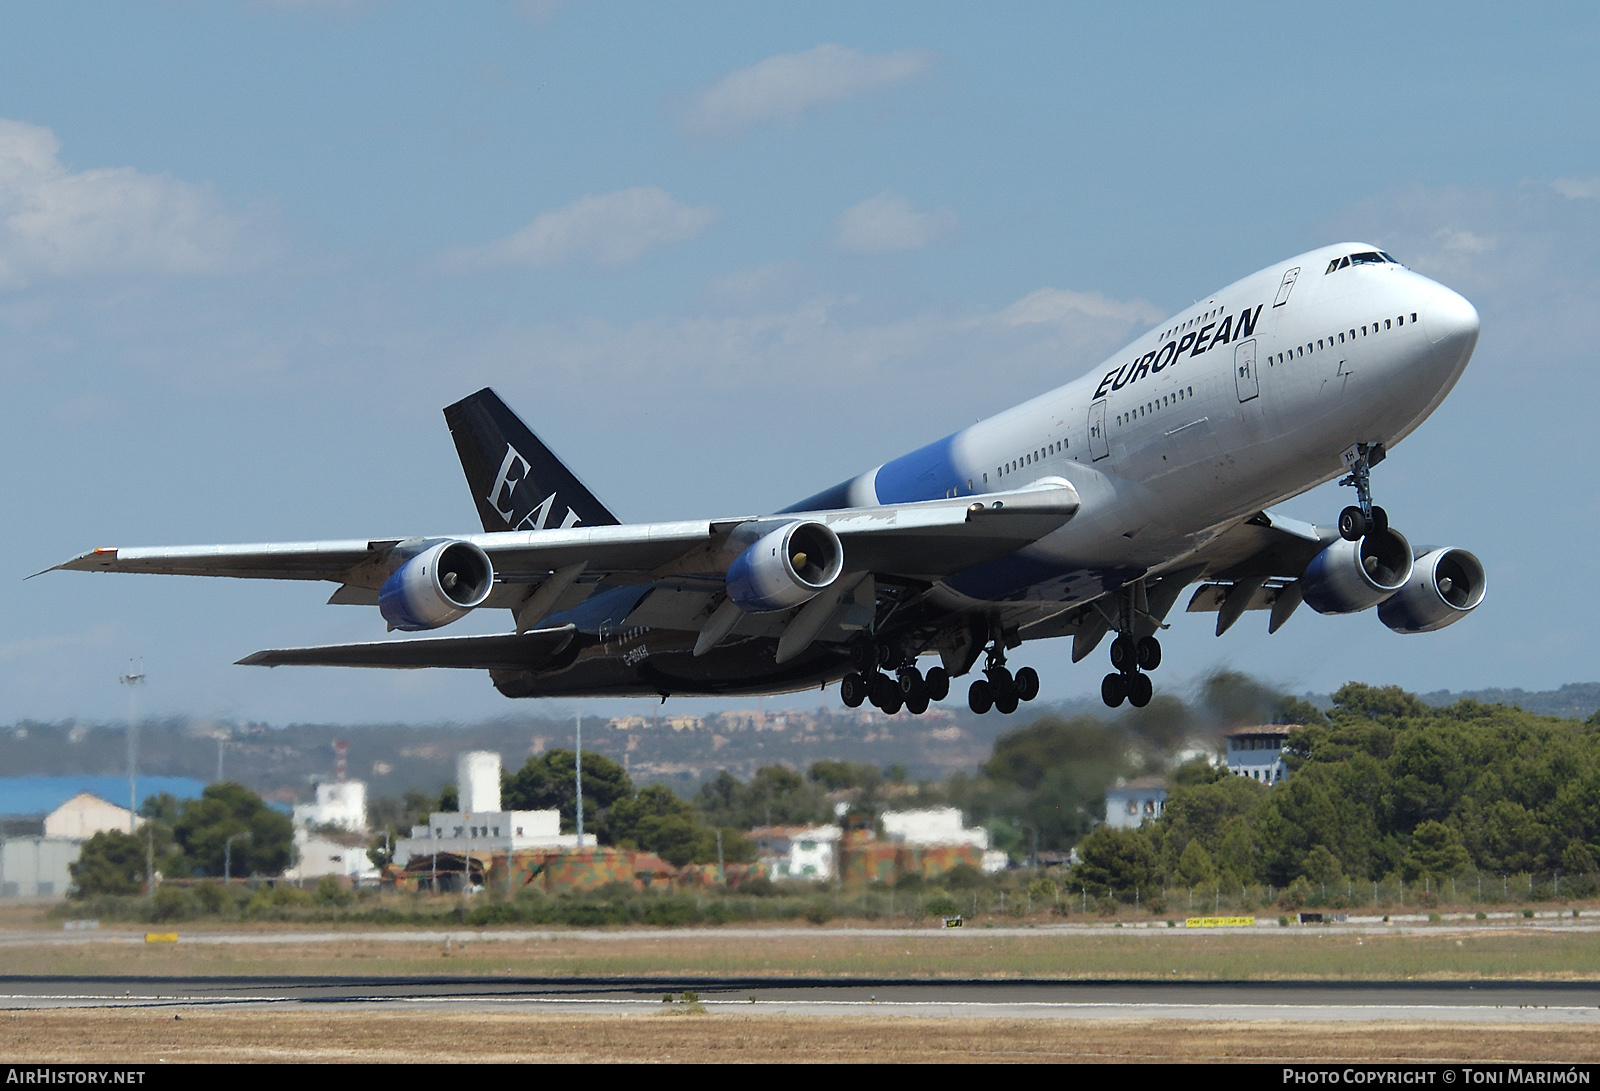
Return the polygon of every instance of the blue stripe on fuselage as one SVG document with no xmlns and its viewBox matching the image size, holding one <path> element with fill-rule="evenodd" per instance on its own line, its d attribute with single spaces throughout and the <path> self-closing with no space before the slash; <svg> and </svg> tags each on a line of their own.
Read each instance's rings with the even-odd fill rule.
<svg viewBox="0 0 1600 1091">
<path fill-rule="evenodd" d="M 943 498 L 953 487 L 958 493 L 966 491 L 965 480 L 952 460 L 954 434 L 883 465 L 876 473 L 875 490 L 879 504 L 905 503 Z"/>
</svg>

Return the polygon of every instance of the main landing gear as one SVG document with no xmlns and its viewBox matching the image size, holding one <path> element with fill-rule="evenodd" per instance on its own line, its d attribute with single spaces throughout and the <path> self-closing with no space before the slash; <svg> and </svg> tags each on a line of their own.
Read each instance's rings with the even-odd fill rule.
<svg viewBox="0 0 1600 1091">
<path fill-rule="evenodd" d="M 1345 452 L 1345 458 L 1351 472 L 1338 483 L 1342 486 L 1354 486 L 1357 492 L 1357 504 L 1344 508 L 1339 517 L 1338 528 L 1341 538 L 1351 542 L 1359 541 L 1371 533 L 1382 535 L 1388 528 L 1388 518 L 1383 508 L 1374 506 L 1371 498 L 1370 469 L 1385 459 L 1386 451 L 1382 444 L 1358 443 Z"/>
<path fill-rule="evenodd" d="M 997 640 L 986 652 L 986 665 L 982 677 L 970 683 L 968 697 L 969 708 L 976 714 L 985 714 L 992 708 L 1008 715 L 1016 711 L 1019 703 L 1033 700 L 1038 695 L 1040 682 L 1037 673 L 1032 667 L 1023 667 L 1013 675 L 1005 665 L 1004 646 Z"/>
<path fill-rule="evenodd" d="M 1141 612 L 1135 597 L 1143 594 L 1142 585 L 1135 585 L 1126 589 L 1119 595 L 1116 626 L 1118 634 L 1110 647 L 1110 657 L 1114 670 L 1102 679 L 1101 693 L 1104 703 L 1111 708 L 1119 707 L 1125 700 L 1137 708 L 1145 707 L 1153 697 L 1153 686 L 1147 672 L 1159 666 L 1162 656 L 1160 643 L 1154 635 L 1134 636 Z"/>
<path fill-rule="evenodd" d="M 942 666 L 930 668 L 925 674 L 915 666 L 914 658 L 898 645 L 890 643 L 876 645 L 863 641 L 851 646 L 853 665 L 858 669 L 844 676 L 840 685 L 841 698 L 846 707 L 855 708 L 868 701 L 886 714 L 893 715 L 903 708 L 915 715 L 924 714 L 931 702 L 944 700 L 949 694 L 950 676 Z"/>
</svg>

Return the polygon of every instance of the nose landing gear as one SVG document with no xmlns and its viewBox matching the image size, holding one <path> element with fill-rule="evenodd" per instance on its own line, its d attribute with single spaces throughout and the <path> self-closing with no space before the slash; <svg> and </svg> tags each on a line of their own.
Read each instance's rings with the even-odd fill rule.
<svg viewBox="0 0 1600 1091">
<path fill-rule="evenodd" d="M 1383 444 L 1357 443 L 1345 451 L 1343 456 L 1351 471 L 1338 483 L 1342 486 L 1353 486 L 1357 492 L 1357 504 L 1346 507 L 1339 513 L 1338 528 L 1341 538 L 1348 541 L 1359 541 L 1370 533 L 1381 535 L 1388 530 L 1388 519 L 1384 509 L 1373 505 L 1371 495 L 1370 470 L 1387 456 Z"/>
</svg>

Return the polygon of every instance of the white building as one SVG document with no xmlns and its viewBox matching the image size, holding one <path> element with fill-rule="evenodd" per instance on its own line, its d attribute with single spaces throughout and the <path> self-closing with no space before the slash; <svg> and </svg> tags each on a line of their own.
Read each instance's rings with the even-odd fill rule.
<svg viewBox="0 0 1600 1091">
<path fill-rule="evenodd" d="M 844 832 L 840 826 L 780 826 L 762 828 L 750 831 L 749 838 L 757 846 L 759 864 L 765 874 L 774 881 L 791 880 L 831 881 L 839 872 L 839 846 Z"/>
<path fill-rule="evenodd" d="M 362 781 L 336 781 L 331 783 L 321 783 L 315 786 L 315 802 L 295 805 L 293 809 L 293 823 L 296 828 L 337 827 L 347 831 L 362 833 L 368 829 L 366 787 Z"/>
<path fill-rule="evenodd" d="M 0 897 L 63 897 L 71 886 L 70 865 L 78 860 L 82 846 L 82 840 L 42 837 L 10 837 L 0 842 Z"/>
<path fill-rule="evenodd" d="M 917 846 L 950 845 L 971 845 L 982 853 L 981 869 L 986 873 L 1003 872 L 1009 865 L 1009 857 L 1003 852 L 989 849 L 989 832 L 981 827 L 965 827 L 960 809 L 952 807 L 883 812 L 881 820 L 886 840 Z"/>
<path fill-rule="evenodd" d="M 500 755 L 490 752 L 471 752 L 458 755 L 457 780 L 460 812 L 433 812 L 427 825 L 412 826 L 411 837 L 400 839 L 395 846 L 393 862 L 403 868 L 412 857 L 441 853 L 460 854 L 470 852 L 503 853 L 537 848 L 577 846 L 577 834 L 560 834 L 560 814 L 558 810 L 508 811 L 500 810 Z M 587 844 L 594 845 L 593 833 L 585 835 Z"/>
<path fill-rule="evenodd" d="M 1224 734 L 1228 742 L 1227 759 L 1230 772 L 1270 785 L 1280 782 L 1288 776 L 1288 768 L 1282 756 L 1289 732 L 1300 725 L 1258 725 L 1232 729 Z"/>
<path fill-rule="evenodd" d="M 1153 821 L 1162 815 L 1168 791 L 1167 781 L 1158 777 L 1147 777 L 1119 784 L 1107 790 L 1105 798 L 1105 823 L 1114 828 L 1136 828 L 1148 821 Z"/>
<path fill-rule="evenodd" d="M 381 874 L 366 853 L 369 839 L 366 834 L 348 831 L 331 831 L 316 833 L 304 827 L 296 827 L 294 840 L 296 860 L 294 866 L 284 872 L 285 879 L 308 879 L 331 875 L 349 879 L 353 882 L 376 881 Z"/>
</svg>

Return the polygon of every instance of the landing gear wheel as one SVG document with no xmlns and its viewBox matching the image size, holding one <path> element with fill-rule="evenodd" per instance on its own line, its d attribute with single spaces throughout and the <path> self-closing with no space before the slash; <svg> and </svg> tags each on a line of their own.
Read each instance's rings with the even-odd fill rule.
<svg viewBox="0 0 1600 1091">
<path fill-rule="evenodd" d="M 1136 645 L 1136 655 L 1138 667 L 1146 671 L 1157 669 L 1161 661 L 1161 647 L 1158 640 L 1152 636 L 1147 636 L 1139 639 Z"/>
<path fill-rule="evenodd" d="M 905 709 L 912 714 L 920 716 L 927 711 L 929 702 L 927 693 L 924 689 L 905 698 Z"/>
<path fill-rule="evenodd" d="M 1372 516 L 1367 534 L 1381 536 L 1385 534 L 1388 529 L 1388 518 L 1385 509 L 1375 506 L 1371 508 Z"/>
<path fill-rule="evenodd" d="M 984 672 L 990 682 L 995 687 L 996 696 L 1005 691 L 1014 688 L 1015 682 L 1009 670 L 1003 666 L 991 667 Z"/>
<path fill-rule="evenodd" d="M 897 682 L 889 677 L 880 673 L 875 673 L 867 677 L 869 699 L 872 705 L 888 713 L 891 700 L 895 702 L 896 709 L 902 700 Z"/>
<path fill-rule="evenodd" d="M 931 668 L 926 674 L 925 679 L 929 700 L 935 702 L 942 701 L 948 696 L 950 687 L 950 676 L 943 666 Z"/>
<path fill-rule="evenodd" d="M 897 685 L 891 680 L 886 679 L 887 683 L 886 690 L 886 700 L 878 707 L 887 715 L 896 715 L 904 705 L 905 701 Z"/>
<path fill-rule="evenodd" d="M 982 715 L 990 711 L 994 704 L 994 696 L 992 687 L 986 679 L 979 679 L 972 682 L 969 688 L 968 701 L 970 710 L 975 714 Z"/>
<path fill-rule="evenodd" d="M 1113 641 L 1110 651 L 1111 664 L 1119 672 L 1123 672 L 1134 667 L 1137 660 L 1137 646 L 1132 637 L 1122 633 Z"/>
<path fill-rule="evenodd" d="M 994 703 L 996 710 L 1006 715 L 1010 715 L 1017 710 L 1019 703 L 1018 694 L 1013 686 L 1004 692 L 996 694 Z"/>
<path fill-rule="evenodd" d="M 868 698 L 868 683 L 860 674 L 852 672 L 844 676 L 840 683 L 840 697 L 846 707 L 857 708 Z"/>
<path fill-rule="evenodd" d="M 896 669 L 902 664 L 905 658 L 904 652 L 897 642 L 890 641 L 880 644 L 877 649 L 878 665 L 887 670 Z"/>
<path fill-rule="evenodd" d="M 1101 689 L 1101 695 L 1104 702 L 1109 708 L 1118 708 L 1127 697 L 1127 686 L 1123 675 L 1119 673 L 1109 673 L 1103 679 Z"/>
<path fill-rule="evenodd" d="M 1142 674 L 1135 674 L 1128 679 L 1128 697 L 1131 705 L 1137 708 L 1142 708 L 1148 705 L 1153 695 L 1153 685 L 1148 675 Z"/>
<path fill-rule="evenodd" d="M 1345 508 L 1341 511 L 1338 522 L 1339 535 L 1345 540 L 1354 542 L 1361 540 L 1366 534 L 1368 530 L 1368 522 L 1365 515 L 1359 507 L 1353 505 Z"/>
<path fill-rule="evenodd" d="M 1029 702 L 1036 698 L 1039 692 L 1040 684 L 1037 672 L 1032 667 L 1023 667 L 1016 672 L 1014 681 L 1018 697 L 1025 702 Z"/>
<path fill-rule="evenodd" d="M 864 674 L 871 672 L 877 663 L 877 651 L 870 641 L 865 639 L 857 639 L 850 644 L 849 649 L 851 664 L 857 672 Z"/>
<path fill-rule="evenodd" d="M 898 672 L 898 682 L 903 696 L 909 699 L 914 694 L 927 688 L 920 672 L 914 667 L 905 667 Z"/>
</svg>

